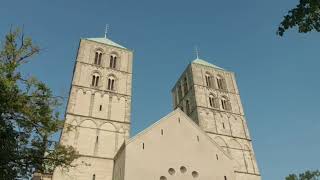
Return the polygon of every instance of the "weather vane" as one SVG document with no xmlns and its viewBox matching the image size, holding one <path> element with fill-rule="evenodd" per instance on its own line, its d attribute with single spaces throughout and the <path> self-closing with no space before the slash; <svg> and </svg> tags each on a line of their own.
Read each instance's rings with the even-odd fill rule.
<svg viewBox="0 0 320 180">
<path fill-rule="evenodd" d="M 106 24 L 105 31 L 105 38 L 107 38 L 107 35 L 109 26 L 110 25 Z"/>
</svg>

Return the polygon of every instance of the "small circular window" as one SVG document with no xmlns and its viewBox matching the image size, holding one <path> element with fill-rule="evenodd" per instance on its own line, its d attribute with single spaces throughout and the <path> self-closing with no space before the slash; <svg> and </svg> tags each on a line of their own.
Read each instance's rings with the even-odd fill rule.
<svg viewBox="0 0 320 180">
<path fill-rule="evenodd" d="M 175 174 L 175 170 L 173 168 L 169 168 L 168 172 L 170 175 L 174 175 Z"/>
<path fill-rule="evenodd" d="M 180 168 L 181 173 L 185 173 L 187 171 L 186 167 L 182 166 Z"/>
<path fill-rule="evenodd" d="M 199 176 L 198 172 L 194 171 L 192 173 L 193 178 L 197 178 Z"/>
<path fill-rule="evenodd" d="M 166 180 L 168 179 L 164 176 L 162 176 L 161 175 L 160 180 Z"/>
</svg>

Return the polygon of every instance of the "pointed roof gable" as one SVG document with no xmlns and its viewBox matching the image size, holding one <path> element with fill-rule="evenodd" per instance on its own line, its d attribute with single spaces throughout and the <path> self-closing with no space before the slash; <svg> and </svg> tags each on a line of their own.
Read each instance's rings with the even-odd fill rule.
<svg viewBox="0 0 320 180">
<path fill-rule="evenodd" d="M 126 48 L 115 42 L 114 42 L 106 37 L 101 37 L 103 38 L 86 38 L 84 39 L 88 40 L 104 44 L 120 48 L 124 49 L 128 49 Z"/>
<path fill-rule="evenodd" d="M 223 68 L 219 67 L 204 60 L 198 58 L 194 60 L 193 59 L 192 63 L 198 64 L 211 67 L 218 69 L 225 70 Z"/>
<path fill-rule="evenodd" d="M 191 120 L 189 116 L 188 116 L 179 108 L 176 109 L 170 113 L 153 124 L 136 135 L 131 138 L 127 141 L 126 140 L 125 145 L 127 145 L 137 140 L 141 137 L 142 137 L 150 131 L 152 131 L 152 130 L 163 122 L 170 119 L 169 117 L 179 113 L 179 115 L 184 117 L 185 118 L 181 118 L 181 121 L 187 120 L 186 122 L 188 123 L 197 130 L 198 130 L 198 132 L 204 135 L 207 139 L 209 141 L 215 146 L 222 152 L 230 159 L 234 159 L 226 152 L 210 137 L 192 120 Z"/>
</svg>

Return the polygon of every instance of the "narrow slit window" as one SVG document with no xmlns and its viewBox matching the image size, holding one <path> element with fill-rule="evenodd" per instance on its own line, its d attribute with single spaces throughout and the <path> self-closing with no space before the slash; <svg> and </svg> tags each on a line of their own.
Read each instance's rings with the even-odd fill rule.
<svg viewBox="0 0 320 180">
<path fill-rule="evenodd" d="M 217 154 L 216 155 L 216 159 L 219 160 L 219 158 Z"/>
<path fill-rule="evenodd" d="M 163 129 L 161 129 L 161 135 L 163 135 Z"/>
<path fill-rule="evenodd" d="M 186 114 L 188 114 L 189 115 L 191 110 L 190 109 L 190 105 L 189 100 L 186 100 Z"/>
<path fill-rule="evenodd" d="M 99 53 L 97 52 L 95 52 L 95 55 L 94 64 L 97 64 L 98 63 L 98 59 Z"/>
<path fill-rule="evenodd" d="M 95 75 L 92 76 L 92 81 L 91 85 L 94 86 L 96 81 L 95 79 L 96 79 Z"/>
<path fill-rule="evenodd" d="M 95 86 L 98 86 L 99 84 L 99 76 L 97 76 L 96 79 Z"/>
<path fill-rule="evenodd" d="M 144 150 L 145 146 L 144 143 L 142 143 L 142 147 Z"/>
<path fill-rule="evenodd" d="M 100 65 L 101 63 L 102 53 L 99 53 L 98 62 L 97 64 Z"/>
<path fill-rule="evenodd" d="M 199 143 L 199 136 L 197 136 L 197 140 Z"/>
<path fill-rule="evenodd" d="M 211 80 L 211 75 L 210 74 L 206 74 L 205 76 L 206 84 L 207 87 L 211 87 L 211 83 L 210 78 Z"/>
<path fill-rule="evenodd" d="M 100 105 L 99 108 L 100 111 L 102 111 L 102 105 Z"/>
<path fill-rule="evenodd" d="M 113 67 L 115 70 L 117 62 L 117 57 L 115 55 L 113 62 Z"/>
</svg>

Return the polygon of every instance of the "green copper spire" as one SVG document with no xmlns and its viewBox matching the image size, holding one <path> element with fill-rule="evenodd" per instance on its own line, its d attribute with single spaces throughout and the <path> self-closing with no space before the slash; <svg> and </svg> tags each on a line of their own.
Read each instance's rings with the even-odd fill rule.
<svg viewBox="0 0 320 180">
<path fill-rule="evenodd" d="M 224 70 L 224 69 L 208 62 L 204 60 L 200 59 L 197 57 L 196 59 L 191 62 L 197 64 L 198 64 L 211 67 L 218 69 Z"/>
<path fill-rule="evenodd" d="M 87 40 L 94 41 L 100 43 L 106 44 L 112 46 L 124 49 L 128 49 L 126 48 L 123 46 L 122 46 L 117 43 L 116 43 L 109 39 L 105 36 L 106 37 L 98 38 L 84 38 Z"/>
</svg>

